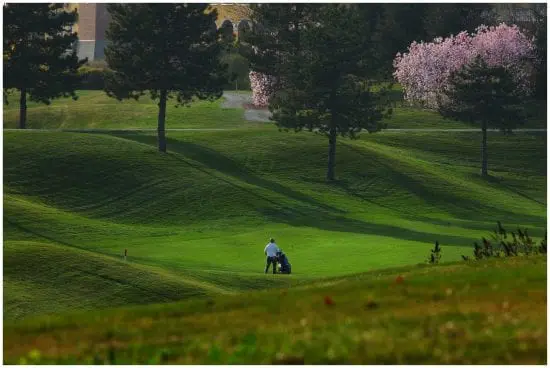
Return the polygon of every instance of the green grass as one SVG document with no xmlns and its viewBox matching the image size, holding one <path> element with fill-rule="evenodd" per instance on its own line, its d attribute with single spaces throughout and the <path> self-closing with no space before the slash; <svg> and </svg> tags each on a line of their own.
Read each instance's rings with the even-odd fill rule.
<svg viewBox="0 0 550 368">
<path fill-rule="evenodd" d="M 225 293 L 222 288 L 211 288 L 207 285 L 171 275 L 162 269 L 147 267 L 100 255 L 95 253 L 49 243 L 41 243 L 30 241 L 15 241 L 4 244 L 4 293 L 9 296 L 10 301 L 4 310 L 4 318 L 8 320 L 16 319 L 23 313 L 41 314 L 50 312 L 62 313 L 83 305 L 90 307 L 123 306 L 130 300 L 140 300 L 145 303 L 180 300 L 194 296 L 203 296 L 212 293 Z"/>
<path fill-rule="evenodd" d="M 417 108 L 401 106 L 393 108 L 392 116 L 386 120 L 387 128 L 394 129 L 424 129 L 428 128 L 449 129 L 465 129 L 479 128 L 479 125 L 474 125 L 448 119 L 443 119 L 438 112 Z M 546 116 L 546 101 L 545 104 L 533 102 L 527 106 L 529 117 L 526 123 L 517 128 L 532 129 L 547 129 Z"/>
<path fill-rule="evenodd" d="M 546 136 L 539 134 L 517 134 L 508 138 L 496 133 L 489 135 L 491 181 L 479 178 L 478 147 L 479 133 L 396 133 L 366 134 L 356 141 L 340 140 L 337 149 L 337 181 L 331 184 L 324 182 L 327 139 L 311 133 L 280 133 L 270 126 L 258 130 L 169 132 L 168 154 L 157 153 L 154 133 L 91 134 L 60 132 L 4 132 L 4 307 L 6 320 L 76 309 L 86 310 L 124 304 L 139 304 L 205 295 L 280 286 L 290 279 L 299 282 L 395 266 L 423 263 L 436 239 L 443 245 L 443 261 L 455 261 L 472 252 L 472 242 L 488 235 L 498 219 L 507 227 L 526 226 L 537 239 L 543 235 L 546 219 Z M 271 235 L 288 254 L 295 274 L 275 281 L 263 275 L 263 245 Z M 165 275 L 167 292 L 159 296 L 151 292 Z M 91 258 L 83 266 L 72 261 L 57 262 L 65 251 L 73 260 Z M 132 265 L 131 276 L 120 275 L 120 267 Z M 129 251 L 128 265 L 119 263 L 125 248 Z M 96 269 L 103 269 L 109 280 L 93 276 Z M 89 293 L 96 282 L 102 293 Z M 40 287 L 52 292 L 30 293 Z M 56 253 L 46 254 L 51 244 Z M 47 270 L 32 265 L 39 261 Z M 52 290 L 62 290 L 59 298 Z M 109 292 L 120 296 L 111 300 Z M 121 278 L 131 284 L 120 285 Z"/>
<path fill-rule="evenodd" d="M 98 128 L 125 129 L 156 128 L 158 111 L 157 103 L 151 100 L 148 95 L 144 96 L 137 101 L 133 100 L 118 101 L 109 97 L 103 91 L 78 91 L 79 99 L 75 101 L 69 98 L 54 100 L 51 105 L 45 105 L 32 102 L 28 102 L 28 128 L 43 129 Z M 244 110 L 240 109 L 228 109 L 220 107 L 220 101 L 196 101 L 189 106 L 175 107 L 176 101 L 171 99 L 167 105 L 166 128 L 230 128 L 242 126 L 249 126 L 255 124 L 242 121 Z M 18 127 L 19 107 L 17 95 L 12 95 L 9 106 L 4 105 L 4 128 L 14 128 Z"/>
<path fill-rule="evenodd" d="M 536 256 L 434 266 L 420 266 L 373 272 L 329 280 L 306 286 L 290 285 L 280 289 L 229 296 L 219 296 L 182 302 L 37 318 L 4 325 L 4 364 L 312 364 L 547 364 L 546 299 L 546 257 Z M 398 274 L 405 280 L 401 283 L 396 282 Z M 327 296 L 333 301 L 330 305 L 325 302 Z"/>
<path fill-rule="evenodd" d="M 28 102 L 28 127 L 38 129 L 53 129 L 99 128 L 106 129 L 147 128 L 156 129 L 158 109 L 156 103 L 146 96 L 137 101 L 131 100 L 119 101 L 108 97 L 103 91 L 78 91 L 79 98 L 76 102 L 69 98 L 56 100 L 49 106 Z M 166 128 L 247 128 L 260 126 L 263 124 L 243 121 L 244 110 L 238 109 L 220 108 L 220 102 L 197 101 L 188 107 L 175 107 L 175 100 L 168 102 L 166 124 Z M 397 86 L 393 90 L 399 106 L 394 108 L 392 116 L 386 120 L 387 127 L 392 129 L 403 128 L 411 129 L 428 128 L 455 129 L 460 128 L 478 128 L 469 124 L 442 119 L 437 112 L 415 108 L 406 107 L 399 101 L 402 97 Z M 530 103 L 527 107 L 531 116 L 524 128 L 546 128 L 546 103 Z M 17 128 L 19 112 L 18 98 L 15 93 L 11 97 L 9 105 L 4 105 L 4 128 Z M 237 91 L 242 94 L 250 94 L 250 91 Z"/>
<path fill-rule="evenodd" d="M 395 133 L 362 134 L 358 140 L 338 139 L 335 183 L 326 183 L 327 138 L 311 133 L 283 133 L 270 124 L 245 123 L 242 109 L 222 109 L 219 102 L 196 102 L 189 108 L 168 109 L 168 128 L 240 128 L 232 131 L 168 131 L 168 154 L 157 153 L 155 132 L 123 132 L 85 133 L 50 131 L 4 131 L 4 147 L 4 357 L 6 363 L 428 363 L 546 363 L 546 258 L 534 257 L 435 266 L 411 266 L 424 263 L 436 239 L 442 244 L 444 263 L 459 261 L 462 254 L 472 255 L 472 242 L 489 235 L 498 219 L 509 229 L 526 226 L 536 240 L 543 236 L 546 224 L 546 134 L 489 134 L 489 180 L 479 177 L 479 133 Z M 86 91 L 78 101 L 58 100 L 48 107 L 29 104 L 30 128 L 155 128 L 157 108 L 151 100 L 116 102 L 100 92 Z M 390 128 L 465 127 L 459 123 L 444 122 L 433 112 L 400 107 L 388 122 Z M 290 276 L 263 275 L 263 246 L 272 235 L 288 255 L 294 271 Z M 12 103 L 4 109 L 4 127 L 16 127 L 17 105 Z M 322 303 L 327 294 L 336 301 L 331 308 Z M 393 283 L 397 274 L 405 275 L 405 285 Z M 127 248 L 128 260 L 121 258 Z"/>
</svg>

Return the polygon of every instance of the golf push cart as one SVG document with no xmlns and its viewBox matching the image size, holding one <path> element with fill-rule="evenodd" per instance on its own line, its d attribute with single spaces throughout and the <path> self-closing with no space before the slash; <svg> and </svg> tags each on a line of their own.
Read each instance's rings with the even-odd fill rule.
<svg viewBox="0 0 550 368">
<path fill-rule="evenodd" d="M 291 272 L 291 265 L 288 260 L 287 256 L 280 250 L 276 254 L 278 266 L 278 273 L 285 274 L 290 274 Z"/>
</svg>

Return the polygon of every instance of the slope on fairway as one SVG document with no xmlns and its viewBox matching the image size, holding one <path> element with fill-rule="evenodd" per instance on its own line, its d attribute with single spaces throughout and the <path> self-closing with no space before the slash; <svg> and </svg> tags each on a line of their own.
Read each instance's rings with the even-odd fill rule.
<svg viewBox="0 0 550 368">
<path fill-rule="evenodd" d="M 186 296 L 190 287 L 198 294 L 220 289 L 229 292 L 285 285 L 321 277 L 343 275 L 377 268 L 422 263 L 436 239 L 443 245 L 443 261 L 459 260 L 461 254 L 471 254 L 472 242 L 488 234 L 498 219 L 511 228 L 518 225 L 529 227 L 534 237 L 542 237 L 546 221 L 546 136 L 519 134 L 509 137 L 490 134 L 490 168 L 492 179 L 488 181 L 479 177 L 478 148 L 479 134 L 391 134 L 365 135 L 356 141 L 339 141 L 337 149 L 337 182 L 329 184 L 324 181 L 327 143 L 325 138 L 314 134 L 284 134 L 268 127 L 246 131 L 169 133 L 168 154 L 157 153 L 155 135 L 134 133 L 94 134 L 47 132 L 5 132 L 4 137 L 4 238 L 6 246 L 18 247 L 17 252 L 25 254 L 30 242 L 47 242 L 118 259 L 126 247 L 129 251 L 129 261 L 137 266 L 155 267 L 181 280 L 182 291 L 175 290 L 174 295 Z M 264 277 L 262 246 L 273 235 L 289 256 L 295 272 L 289 277 Z M 76 296 L 71 307 L 108 306 L 108 300 L 99 298 L 96 304 Z M 11 267 L 10 280 L 24 279 L 25 267 Z M 5 309 L 17 304 L 16 293 L 4 293 Z M 19 316 L 38 312 L 21 305 Z M 51 302 L 48 312 L 55 312 L 55 303 Z M 139 302 L 138 298 L 128 297 L 128 303 Z"/>
<path fill-rule="evenodd" d="M 36 318 L 4 325 L 4 364 L 326 364 L 547 364 L 546 299 L 546 256 L 530 256 L 433 266 L 410 267 L 399 269 L 378 271 L 325 281 L 319 284 L 264 292 L 243 293 L 237 296 L 222 296 L 184 302 Z M 396 283 L 398 274 L 404 282 Z"/>
<path fill-rule="evenodd" d="M 18 319 L 28 314 L 38 314 L 59 313 L 77 308 L 90 310 L 99 307 L 174 301 L 196 296 L 227 293 L 224 289 L 216 288 L 211 285 L 173 275 L 161 269 L 141 265 L 114 258 L 51 243 L 41 243 L 29 241 L 10 241 L 5 243 L 3 250 L 4 294 L 9 301 L 4 307 L 4 319 L 9 320 Z"/>
</svg>

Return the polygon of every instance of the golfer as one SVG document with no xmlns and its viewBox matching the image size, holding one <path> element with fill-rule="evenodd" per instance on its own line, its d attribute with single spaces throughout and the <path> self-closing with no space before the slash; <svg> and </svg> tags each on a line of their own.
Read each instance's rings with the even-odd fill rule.
<svg viewBox="0 0 550 368">
<path fill-rule="evenodd" d="M 266 246 L 264 250 L 264 254 L 267 256 L 266 261 L 265 275 L 267 273 L 270 265 L 272 264 L 273 270 L 273 274 L 276 274 L 277 265 L 277 257 L 276 255 L 279 250 L 278 246 L 275 243 L 275 241 L 272 237 L 269 242 Z"/>
</svg>

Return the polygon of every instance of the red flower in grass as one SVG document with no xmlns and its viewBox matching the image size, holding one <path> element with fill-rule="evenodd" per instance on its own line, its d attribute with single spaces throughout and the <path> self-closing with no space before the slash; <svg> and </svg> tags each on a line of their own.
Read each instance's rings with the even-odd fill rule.
<svg viewBox="0 0 550 368">
<path fill-rule="evenodd" d="M 324 299 L 324 301 L 325 305 L 329 305 L 330 306 L 334 304 L 334 303 L 333 299 L 329 296 L 325 296 Z"/>
<path fill-rule="evenodd" d="M 396 283 L 401 284 L 404 282 L 404 279 L 402 275 L 399 275 L 395 280 Z"/>
</svg>

